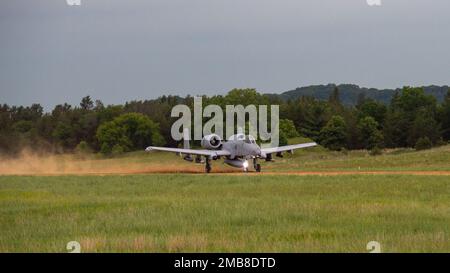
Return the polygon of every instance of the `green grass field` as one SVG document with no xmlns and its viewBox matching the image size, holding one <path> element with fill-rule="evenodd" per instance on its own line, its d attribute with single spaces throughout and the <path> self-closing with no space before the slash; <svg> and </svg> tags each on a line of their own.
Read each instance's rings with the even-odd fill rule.
<svg viewBox="0 0 450 273">
<path fill-rule="evenodd" d="M 326 176 L 211 174 L 141 174 L 137 175 L 114 175 L 0 176 L 0 252 L 67 252 L 66 245 L 69 241 L 80 241 L 82 252 L 368 252 L 365 245 L 370 241 L 380 241 L 383 252 L 450 252 L 450 176 L 412 175 L 348 175 Z M 391 151 L 379 157 L 369 157 L 366 152 L 334 153 L 321 150 L 303 151 L 270 164 L 264 164 L 266 170 L 273 172 L 281 170 L 425 170 L 450 171 L 450 146 L 422 152 L 404 151 Z M 161 164 L 161 160 L 167 160 L 167 164 L 183 166 L 192 165 L 172 155 L 158 154 L 150 155 L 138 154 L 112 159 L 95 159 L 99 166 L 119 162 L 123 164 Z"/>
</svg>

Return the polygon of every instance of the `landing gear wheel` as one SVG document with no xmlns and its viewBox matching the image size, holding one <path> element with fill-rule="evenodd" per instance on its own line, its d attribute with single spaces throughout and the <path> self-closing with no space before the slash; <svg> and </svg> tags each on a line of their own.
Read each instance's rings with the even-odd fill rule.
<svg viewBox="0 0 450 273">
<path fill-rule="evenodd" d="M 253 165 L 254 169 L 256 172 L 260 172 L 261 170 L 261 166 L 258 162 L 256 158 L 254 159 L 253 160 Z"/>
<path fill-rule="evenodd" d="M 210 173 L 212 168 L 211 169 L 210 160 L 209 158 L 206 158 L 205 162 L 206 162 L 205 168 L 205 172 L 208 173 Z"/>
</svg>

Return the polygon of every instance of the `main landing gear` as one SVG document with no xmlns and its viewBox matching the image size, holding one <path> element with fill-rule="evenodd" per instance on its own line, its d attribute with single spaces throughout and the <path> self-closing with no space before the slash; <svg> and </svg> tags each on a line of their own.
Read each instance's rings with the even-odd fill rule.
<svg viewBox="0 0 450 273">
<path fill-rule="evenodd" d="M 210 173 L 212 169 L 211 166 L 211 159 L 208 157 L 206 157 L 205 160 L 205 171 L 206 173 Z"/>
<path fill-rule="evenodd" d="M 257 159 L 255 159 L 257 158 L 253 159 L 253 165 L 256 172 L 261 172 L 261 166 L 258 162 L 257 164 Z"/>
</svg>

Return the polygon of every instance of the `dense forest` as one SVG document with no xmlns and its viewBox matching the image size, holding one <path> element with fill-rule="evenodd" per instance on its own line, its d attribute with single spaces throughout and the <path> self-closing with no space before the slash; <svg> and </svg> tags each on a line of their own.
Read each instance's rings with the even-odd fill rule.
<svg viewBox="0 0 450 273">
<path fill-rule="evenodd" d="M 225 109 L 225 105 L 251 104 L 260 105 L 280 104 L 280 128 L 281 144 L 285 144 L 287 138 L 298 136 L 307 137 L 332 150 L 353 149 L 369 149 L 374 154 L 380 153 L 383 148 L 400 147 L 412 147 L 418 149 L 423 149 L 446 144 L 450 139 L 450 89 L 442 98 L 438 98 L 421 88 L 405 87 L 392 93 L 389 103 L 377 100 L 360 92 L 355 103 L 343 103 L 342 98 L 349 95 L 338 86 L 333 85 L 327 98 L 318 99 L 313 96 L 297 96 L 262 94 L 253 89 L 233 89 L 227 95 L 203 96 L 203 105 L 216 104 Z M 164 96 L 150 100 L 128 102 L 123 105 L 105 105 L 99 100 L 94 100 L 86 95 L 76 107 L 66 104 L 56 105 L 51 112 L 45 113 L 41 105 L 19 106 L 0 105 L 0 154 L 5 155 L 16 155 L 24 149 L 31 149 L 36 152 L 100 152 L 104 154 L 115 154 L 142 149 L 149 145 L 162 145 L 175 146 L 179 144 L 173 141 L 170 134 L 172 124 L 177 118 L 170 117 L 172 107 L 178 104 L 185 104 L 193 108 L 193 97 Z"/>
</svg>

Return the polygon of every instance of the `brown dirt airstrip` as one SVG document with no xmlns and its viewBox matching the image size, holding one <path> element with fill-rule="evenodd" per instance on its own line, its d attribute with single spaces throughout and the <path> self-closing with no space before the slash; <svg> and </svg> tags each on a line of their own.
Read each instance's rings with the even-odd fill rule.
<svg viewBox="0 0 450 273">
<path fill-rule="evenodd" d="M 175 173 L 188 174 L 204 174 L 203 166 L 193 164 L 188 166 L 176 166 L 159 163 L 148 165 L 150 164 L 132 162 L 126 163 L 119 160 L 75 160 L 72 158 L 65 158 L 50 156 L 39 156 L 28 154 L 24 154 L 20 157 L 15 159 L 0 159 L 0 175 L 51 175 L 118 175 L 141 174 L 171 174 Z M 439 176 L 450 176 L 450 171 L 359 171 L 355 170 L 337 171 L 274 171 L 270 169 L 263 170 L 260 174 L 252 171 L 245 173 L 238 169 L 234 169 L 215 164 L 212 173 L 216 175 L 289 175 L 306 176 L 310 175 L 319 176 L 358 175 L 416 175 Z"/>
</svg>

